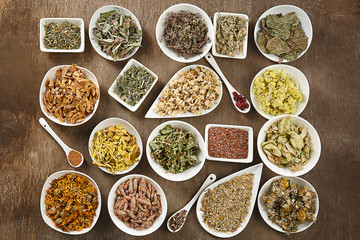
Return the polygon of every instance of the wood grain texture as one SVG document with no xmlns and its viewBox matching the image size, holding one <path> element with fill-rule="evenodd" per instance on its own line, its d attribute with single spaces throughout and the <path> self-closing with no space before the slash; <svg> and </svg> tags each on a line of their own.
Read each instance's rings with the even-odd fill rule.
<svg viewBox="0 0 360 240">
<path fill-rule="evenodd" d="M 39 126 L 38 119 L 43 116 L 38 101 L 40 84 L 45 73 L 53 66 L 74 63 L 89 69 L 97 76 L 101 90 L 101 100 L 97 112 L 89 122 L 77 127 L 64 127 L 48 121 L 54 130 L 67 144 L 84 153 L 86 161 L 79 170 L 91 176 L 101 189 L 103 203 L 100 218 L 92 231 L 75 239 L 136 239 L 118 230 L 109 217 L 106 203 L 109 190 L 120 177 L 107 174 L 92 165 L 87 147 L 88 137 L 97 123 L 108 117 L 120 117 L 130 122 L 136 127 L 145 143 L 150 133 L 157 125 L 165 120 L 144 118 L 145 114 L 160 91 L 172 75 L 186 65 L 171 60 L 162 53 L 155 40 L 155 27 L 157 19 L 166 8 L 182 1 L 139 1 L 66 1 L 52 0 L 14 1 L 0 0 L 0 79 L 1 83 L 0 108 L 0 239 L 74 239 L 69 236 L 54 231 L 43 222 L 39 209 L 40 194 L 44 182 L 49 175 L 60 170 L 71 169 L 62 150 L 50 136 Z M 338 1 L 334 0 L 299 0 L 290 2 L 305 10 L 311 19 L 314 30 L 314 37 L 310 48 L 304 56 L 290 64 L 300 69 L 307 76 L 310 86 L 310 97 L 308 105 L 301 116 L 313 124 L 319 133 L 322 144 L 322 153 L 317 167 L 302 177 L 314 185 L 320 197 L 320 209 L 317 223 L 304 232 L 292 235 L 290 239 L 360 239 L 359 204 L 360 197 L 358 172 L 360 168 L 359 149 L 359 109 L 360 70 L 360 10 L 359 1 L 353 0 Z M 126 62 L 111 62 L 98 55 L 90 45 L 87 29 L 85 53 L 78 54 L 51 54 L 41 52 L 39 48 L 39 20 L 43 17 L 78 17 L 84 19 L 86 30 L 94 11 L 105 4 L 119 4 L 131 10 L 138 18 L 143 28 L 143 46 L 133 57 L 144 64 L 159 76 L 159 81 L 139 109 L 134 114 L 107 95 L 107 90 Z M 212 18 L 216 11 L 244 13 L 250 17 L 248 55 L 245 60 L 217 58 L 218 64 L 231 83 L 242 93 L 249 98 L 249 90 L 252 79 L 259 70 L 273 63 L 261 55 L 254 43 L 253 30 L 257 18 L 270 7 L 289 2 L 272 0 L 246 1 L 229 0 L 225 1 L 201 0 L 188 2 L 199 6 Z M 170 182 L 159 177 L 150 167 L 144 154 L 139 165 L 130 173 L 139 173 L 149 176 L 159 183 L 164 190 L 168 201 L 168 216 L 186 204 L 197 190 L 208 174 L 215 173 L 218 179 L 261 161 L 255 147 L 253 164 L 237 164 L 208 161 L 197 176 L 185 182 Z M 206 123 L 217 123 L 253 126 L 255 139 L 259 130 L 266 120 L 253 110 L 244 116 L 231 107 L 229 95 L 224 94 L 223 99 L 216 110 L 207 115 L 184 120 L 198 128 L 203 136 Z M 177 234 L 169 233 L 164 223 L 155 233 L 138 239 L 216 239 L 203 230 L 197 220 L 193 207 L 183 229 Z M 251 220 L 243 232 L 233 239 L 288 239 L 289 237 L 272 230 L 262 219 L 256 206 Z M 261 185 L 275 174 L 264 166 Z M 202 59 L 196 63 L 208 66 L 206 60 Z"/>
</svg>

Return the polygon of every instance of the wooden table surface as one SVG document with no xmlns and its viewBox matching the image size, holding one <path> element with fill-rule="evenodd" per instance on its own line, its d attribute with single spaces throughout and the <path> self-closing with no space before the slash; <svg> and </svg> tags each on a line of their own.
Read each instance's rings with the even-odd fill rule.
<svg viewBox="0 0 360 240">
<path fill-rule="evenodd" d="M 75 63 L 92 71 L 97 77 L 100 84 L 101 98 L 98 110 L 90 121 L 78 127 L 64 127 L 49 121 L 50 127 L 70 146 L 81 151 L 85 157 L 85 164 L 77 170 L 92 176 L 100 187 L 103 201 L 100 217 L 94 228 L 88 233 L 75 238 L 80 239 L 136 239 L 119 230 L 110 219 L 106 205 L 108 193 L 113 184 L 121 177 L 107 174 L 92 165 L 87 146 L 89 135 L 98 122 L 110 117 L 120 117 L 132 123 L 139 132 L 144 143 L 153 129 L 165 119 L 144 119 L 145 114 L 161 90 L 173 74 L 186 65 L 172 60 L 163 54 L 155 40 L 155 26 L 158 18 L 165 9 L 180 1 L 90 1 L 0 0 L 0 79 L 1 83 L 0 142 L 0 239 L 75 239 L 70 236 L 54 231 L 43 222 L 39 207 L 41 189 L 47 177 L 56 171 L 71 169 L 61 148 L 38 123 L 38 119 L 44 116 L 40 109 L 38 99 L 40 84 L 46 72 L 55 65 Z M 310 98 L 307 106 L 301 116 L 313 124 L 321 137 L 322 149 L 320 160 L 314 169 L 302 177 L 311 183 L 317 190 L 320 200 L 320 208 L 317 222 L 306 231 L 292 235 L 291 239 L 360 239 L 359 210 L 359 102 L 360 11 L 359 2 L 355 0 L 338 1 L 334 0 L 298 0 L 291 3 L 302 8 L 310 17 L 314 31 L 313 40 L 307 54 L 289 64 L 298 68 L 307 76 L 310 86 Z M 143 31 L 143 46 L 133 57 L 148 67 L 159 76 L 159 81 L 139 109 L 134 113 L 126 109 L 107 94 L 108 88 L 127 62 L 111 62 L 98 55 L 90 44 L 87 30 L 85 52 L 76 54 L 64 54 L 44 53 L 39 50 L 39 19 L 45 17 L 75 17 L 84 18 L 86 30 L 95 9 L 108 4 L 119 4 L 132 11 L 140 21 Z M 231 83 L 247 97 L 252 79 L 259 70 L 274 63 L 264 57 L 257 49 L 253 38 L 254 24 L 261 14 L 271 7 L 289 2 L 272 0 L 246 1 L 187 1 L 200 7 L 212 18 L 216 11 L 246 13 L 250 18 L 248 53 L 246 60 L 215 58 Z M 197 190 L 208 174 L 215 173 L 219 179 L 234 172 L 261 162 L 256 147 L 253 162 L 249 164 L 238 164 L 207 161 L 200 173 L 190 180 L 183 182 L 173 182 L 163 179 L 151 169 L 144 154 L 139 164 L 132 172 L 146 175 L 158 182 L 165 192 L 168 202 L 168 216 L 186 204 Z M 205 124 L 212 123 L 244 125 L 253 127 L 255 143 L 258 132 L 266 120 L 253 109 L 247 114 L 241 114 L 232 107 L 229 95 L 225 91 L 223 98 L 217 109 L 207 115 L 194 118 L 181 119 L 195 126 L 204 137 Z M 140 239 L 215 239 L 198 224 L 194 207 L 190 212 L 184 227 L 178 234 L 169 233 L 164 223 L 156 232 Z M 289 237 L 272 229 L 264 222 L 256 206 L 247 227 L 235 239 L 288 239 Z M 260 186 L 275 174 L 264 166 Z M 202 58 L 196 63 L 210 66 Z"/>
</svg>

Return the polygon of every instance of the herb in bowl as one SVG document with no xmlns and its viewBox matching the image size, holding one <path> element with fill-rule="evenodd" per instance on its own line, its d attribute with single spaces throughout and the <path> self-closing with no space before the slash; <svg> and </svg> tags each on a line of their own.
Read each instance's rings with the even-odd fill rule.
<svg viewBox="0 0 360 240">
<path fill-rule="evenodd" d="M 148 92 L 155 80 L 155 77 L 147 70 L 143 67 L 139 66 L 135 66 L 133 65 L 120 76 L 117 79 L 117 84 L 114 91 L 119 97 L 123 101 L 132 106 L 135 106 L 147 92 Z"/>
<path fill-rule="evenodd" d="M 239 54 L 243 54 L 243 48 L 244 42 L 247 32 L 247 19 L 236 16 L 231 16 L 227 15 L 223 16 L 220 15 L 217 20 L 216 29 L 216 43 L 215 45 L 217 53 L 233 57 Z"/>
<path fill-rule="evenodd" d="M 165 169 L 174 174 L 180 173 L 201 162 L 200 161 L 197 154 L 200 149 L 197 141 L 191 132 L 184 129 L 179 128 L 175 128 L 170 125 L 168 125 L 160 131 L 160 134 L 156 137 L 149 143 L 151 151 L 151 155 L 155 160 L 158 163 Z"/>
<path fill-rule="evenodd" d="M 164 39 L 166 43 L 167 47 L 171 48 L 180 56 L 184 57 L 186 59 L 197 54 L 202 54 L 202 49 L 205 44 L 210 42 L 210 38 L 207 35 L 208 29 L 204 21 L 201 17 L 199 13 L 193 13 L 186 11 L 182 10 L 178 12 L 171 12 L 169 16 L 165 22 Z"/>
<path fill-rule="evenodd" d="M 92 30 L 96 41 L 99 45 L 102 51 L 108 55 L 114 58 L 114 61 L 117 61 L 127 57 L 139 47 L 141 46 L 141 42 L 142 34 L 141 30 L 136 26 L 135 21 L 131 17 L 121 13 L 116 12 L 116 9 L 105 13 L 100 13 L 100 17 L 96 21 L 96 27 Z"/>
<path fill-rule="evenodd" d="M 79 49 L 81 44 L 81 35 L 80 26 L 67 22 L 69 21 L 65 21 L 61 24 L 57 23 L 49 23 L 44 26 L 45 30 L 45 35 L 43 39 L 44 47 L 48 49 L 63 49 L 68 50 L 75 49 Z"/>
</svg>

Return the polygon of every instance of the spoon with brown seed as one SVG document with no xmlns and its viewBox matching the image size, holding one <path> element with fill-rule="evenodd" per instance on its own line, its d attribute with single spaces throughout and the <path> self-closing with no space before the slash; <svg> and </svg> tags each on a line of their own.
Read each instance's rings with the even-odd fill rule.
<svg viewBox="0 0 360 240">
<path fill-rule="evenodd" d="M 179 231 L 183 226 L 185 222 L 188 213 L 195 202 L 206 187 L 207 187 L 216 180 L 216 175 L 214 174 L 210 174 L 206 179 L 198 191 L 188 204 L 187 204 L 181 209 L 175 213 L 168 219 L 167 223 L 167 227 L 169 231 L 174 233 Z"/>
<path fill-rule="evenodd" d="M 63 142 L 51 128 L 44 118 L 40 118 L 39 121 L 39 122 L 44 129 L 53 137 L 62 148 L 64 151 L 67 157 L 68 162 L 72 167 L 76 168 L 81 166 L 84 160 L 84 158 L 82 154 L 80 152 L 70 148 Z"/>
</svg>

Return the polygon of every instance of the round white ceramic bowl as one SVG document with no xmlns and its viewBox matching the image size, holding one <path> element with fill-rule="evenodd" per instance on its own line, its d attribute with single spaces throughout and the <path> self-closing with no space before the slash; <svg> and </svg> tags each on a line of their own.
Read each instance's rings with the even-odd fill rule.
<svg viewBox="0 0 360 240">
<path fill-rule="evenodd" d="M 43 186 L 41 194 L 40 203 L 40 209 L 42 217 L 46 224 L 56 231 L 66 234 L 73 235 L 78 235 L 83 234 L 88 232 L 93 228 L 97 221 L 99 217 L 101 209 L 101 195 L 100 190 L 97 184 L 96 183 L 92 178 L 85 174 L 77 171 L 67 170 L 63 170 L 65 171 L 59 171 L 54 173 L 48 177 Z M 63 231 L 59 228 L 55 227 L 53 220 L 46 215 L 46 207 L 45 198 L 47 194 L 47 192 L 46 192 L 51 186 L 52 181 L 61 177 L 67 174 L 74 174 L 78 176 L 84 176 L 92 185 L 96 187 L 97 191 L 98 201 L 98 205 L 95 211 L 95 215 L 92 223 L 90 228 L 85 228 L 80 231 L 71 231 L 67 232 Z"/>
<path fill-rule="evenodd" d="M 259 114 L 268 120 L 276 116 L 266 113 L 262 110 L 260 108 L 260 102 L 252 92 L 253 87 L 255 79 L 260 76 L 268 70 L 270 69 L 273 70 L 279 70 L 283 69 L 285 73 L 287 73 L 291 75 L 293 80 L 294 80 L 298 83 L 298 87 L 303 96 L 303 97 L 302 101 L 297 102 L 296 105 L 297 109 L 295 113 L 292 115 L 300 115 L 303 111 L 307 105 L 309 99 L 310 93 L 310 89 L 308 81 L 305 75 L 298 69 L 292 66 L 283 64 L 277 64 L 266 67 L 257 73 L 253 79 L 253 80 L 250 87 L 250 95 L 251 101 L 254 107 Z"/>
<path fill-rule="evenodd" d="M 203 138 L 199 131 L 193 126 L 188 123 L 182 121 L 178 121 L 174 120 L 175 121 L 168 121 L 161 124 L 156 127 L 151 133 L 148 138 L 146 146 L 146 152 L 148 161 L 153 170 L 159 175 L 164 178 L 171 181 L 184 181 L 189 179 L 195 176 L 202 168 L 205 163 L 205 158 L 207 154 L 206 146 Z M 190 131 L 198 142 L 200 150 L 197 156 L 199 157 L 200 163 L 196 165 L 189 168 L 181 173 L 174 174 L 169 172 L 165 169 L 151 157 L 151 150 L 149 144 L 154 138 L 160 134 L 160 130 L 161 130 L 168 125 L 170 125 L 175 128 L 181 128 Z"/>
<path fill-rule="evenodd" d="M 317 132 L 313 126 L 309 122 L 302 118 L 298 116 L 290 115 L 280 115 L 269 120 L 263 125 L 259 132 L 257 140 L 257 148 L 261 159 L 266 166 L 271 170 L 276 173 L 280 175 L 287 176 L 300 176 L 305 174 L 315 167 L 320 157 L 321 151 L 321 144 L 319 136 Z M 269 161 L 266 155 L 263 151 L 261 145 L 265 141 L 266 135 L 265 131 L 274 123 L 288 116 L 290 116 L 296 125 L 300 125 L 308 128 L 308 132 L 311 138 L 311 142 L 313 145 L 310 158 L 306 164 L 302 166 L 302 169 L 297 171 L 292 171 L 287 168 L 282 168 Z"/>
<path fill-rule="evenodd" d="M 261 196 L 262 196 L 267 193 L 270 189 L 271 183 L 275 180 L 282 178 L 284 176 L 275 176 L 267 181 L 261 188 L 258 195 L 257 203 L 260 214 L 266 223 L 272 228 L 280 232 L 286 233 L 285 232 L 285 231 L 278 225 L 270 220 L 265 210 L 265 206 L 261 201 Z M 285 179 L 289 180 L 295 184 L 297 184 L 301 186 L 309 186 L 311 190 L 315 192 L 317 196 L 315 204 L 315 217 L 317 217 L 319 209 L 319 198 L 317 193 L 315 189 L 310 183 L 303 179 L 298 177 L 285 177 Z M 299 225 L 297 233 L 301 232 L 305 230 L 310 227 L 313 223 L 314 222 L 307 222 L 300 225 Z"/>
<path fill-rule="evenodd" d="M 163 12 L 159 18 L 156 25 L 156 36 L 157 42 L 160 48 L 164 53 L 166 55 L 170 58 L 176 61 L 185 63 L 189 63 L 194 62 L 200 59 L 205 56 L 205 55 L 210 49 L 214 40 L 214 31 L 212 22 L 208 15 L 200 8 L 194 5 L 182 3 L 183 4 L 177 4 L 170 7 Z M 204 45 L 202 50 L 202 54 L 192 56 L 186 59 L 184 57 L 178 56 L 174 50 L 167 47 L 164 39 L 163 41 L 164 29 L 165 29 L 164 24 L 166 20 L 171 12 L 177 12 L 181 10 L 187 11 L 193 13 L 199 13 L 201 17 L 206 25 L 208 29 L 207 35 L 210 39 L 210 41 Z"/>
<path fill-rule="evenodd" d="M 134 169 L 138 164 L 141 159 L 143 152 L 143 146 L 140 134 L 138 132 L 135 128 L 135 127 L 125 120 L 118 118 L 112 117 L 114 118 L 109 118 L 102 121 L 94 128 L 90 135 L 88 145 L 89 153 L 92 160 L 93 161 L 97 161 L 92 157 L 91 146 L 91 142 L 94 138 L 95 133 L 100 130 L 104 129 L 111 126 L 121 125 L 128 133 L 135 136 L 136 138 L 136 143 L 138 146 L 140 150 L 140 155 L 138 156 L 139 160 L 129 167 L 129 169 L 122 171 L 115 171 L 114 175 L 119 175 L 127 173 Z M 104 167 L 98 167 L 102 170 L 107 173 L 112 174 L 112 172 L 110 172 Z"/>
<path fill-rule="evenodd" d="M 89 120 L 91 119 L 91 118 L 95 113 L 98 107 L 100 99 L 100 89 L 98 81 L 94 74 L 89 70 L 85 68 L 78 66 L 77 67 L 83 70 L 85 74 L 86 77 L 90 80 L 98 87 L 99 93 L 99 97 L 96 102 L 94 108 L 93 112 L 86 117 L 81 123 L 71 124 L 64 122 L 62 122 L 55 117 L 48 114 L 45 106 L 43 102 L 43 96 L 46 90 L 46 86 L 45 85 L 46 81 L 51 79 L 55 80 L 56 78 L 56 71 L 61 68 L 67 66 L 72 66 L 70 65 L 60 65 L 52 68 L 46 73 L 44 77 L 40 87 L 39 100 L 40 106 L 43 113 L 47 118 L 56 123 L 65 126 L 77 126 L 83 124 Z"/>
<path fill-rule="evenodd" d="M 124 177 L 118 180 L 113 186 L 110 191 L 108 195 L 108 209 L 110 217 L 116 226 L 122 231 L 130 235 L 137 236 L 144 236 L 150 234 L 155 231 L 161 226 L 164 221 L 166 217 L 167 211 L 167 202 L 165 194 L 160 186 L 152 179 L 146 176 L 138 174 L 133 174 Z M 126 180 L 137 177 L 140 178 L 145 178 L 149 182 L 156 188 L 158 194 L 160 195 L 162 211 L 160 216 L 156 219 L 152 226 L 146 229 L 142 230 L 136 230 L 132 228 L 127 226 L 115 215 L 114 210 L 113 211 L 116 198 L 116 191 L 118 186 L 123 182 L 128 181 Z"/>
<path fill-rule="evenodd" d="M 313 31 L 312 24 L 309 17 L 308 16 L 302 9 L 296 6 L 290 5 L 281 5 L 270 8 L 266 11 L 260 16 L 255 25 L 254 33 L 254 37 L 255 43 L 260 52 L 267 58 L 273 61 L 278 62 L 280 60 L 278 56 L 274 54 L 267 54 L 262 51 L 259 47 L 257 43 L 257 34 L 260 29 L 261 31 L 261 20 L 271 14 L 280 14 L 284 15 L 289 13 L 294 12 L 299 19 L 301 23 L 301 27 L 302 29 L 305 33 L 308 38 L 308 45 L 306 49 L 301 53 L 297 59 L 299 59 L 307 51 L 311 44 L 313 35 Z M 288 60 L 284 59 L 283 58 L 283 63 L 289 62 Z"/>
<path fill-rule="evenodd" d="M 106 59 L 113 61 L 115 59 L 111 56 L 102 51 L 95 38 L 92 31 L 96 26 L 97 28 L 96 23 L 97 21 L 100 16 L 100 13 L 103 13 L 115 10 L 120 13 L 122 13 L 127 16 L 129 16 L 134 20 L 135 24 L 140 31 L 142 31 L 142 29 L 140 23 L 136 17 L 132 12 L 125 8 L 120 6 L 114 5 L 106 5 L 96 10 L 92 16 L 89 25 L 89 29 L 88 31 L 91 44 L 95 50 L 98 54 Z M 131 53 L 125 57 L 118 60 L 116 61 L 122 61 L 130 58 L 138 51 L 139 47 L 135 47 L 137 48 Z M 141 44 L 142 40 L 142 36 L 139 43 Z"/>
</svg>

